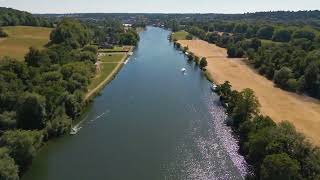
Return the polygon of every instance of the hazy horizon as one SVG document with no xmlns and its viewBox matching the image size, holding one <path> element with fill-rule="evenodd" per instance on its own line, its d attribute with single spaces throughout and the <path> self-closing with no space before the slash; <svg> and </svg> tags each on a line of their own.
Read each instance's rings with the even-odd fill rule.
<svg viewBox="0 0 320 180">
<path fill-rule="evenodd" d="M 0 7 L 7 7 L 39 14 L 51 13 L 55 14 L 78 13 L 215 13 L 232 14 L 252 12 L 271 11 L 288 11 L 311 10 L 320 10 L 320 1 L 312 0 L 307 0 L 300 2 L 293 2 L 289 0 L 281 0 L 283 1 L 272 0 L 261 2 L 257 2 L 253 0 L 243 0 L 240 2 L 232 2 L 232 0 L 216 1 L 218 0 L 178 0 L 174 1 L 166 0 L 161 1 L 157 0 L 152 1 L 148 0 L 138 0 L 134 1 L 126 0 L 119 1 L 85 0 L 66 0 L 59 2 L 52 0 L 43 0 L 39 2 L 39 0 L 25 0 L 21 2 L 21 0 L 0 0 Z"/>
</svg>

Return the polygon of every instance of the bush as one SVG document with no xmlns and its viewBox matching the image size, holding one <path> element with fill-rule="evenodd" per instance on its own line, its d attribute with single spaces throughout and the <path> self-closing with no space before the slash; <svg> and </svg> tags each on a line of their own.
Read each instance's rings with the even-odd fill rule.
<svg viewBox="0 0 320 180">
<path fill-rule="evenodd" d="M 16 123 L 17 125 L 16 118 L 16 113 L 14 112 L 2 112 L 4 113 L 0 114 L 0 130 L 5 130 L 12 129 L 16 128 Z"/>
<path fill-rule="evenodd" d="M 242 58 L 244 54 L 244 52 L 242 48 L 238 48 L 234 46 L 229 46 L 227 50 L 228 57 L 231 58 Z"/>
<path fill-rule="evenodd" d="M 12 159 L 9 155 L 9 150 L 6 148 L 0 148 L 0 179 L 3 180 L 18 180 L 19 178 L 18 171 L 19 173 L 18 167 L 19 166 L 15 165 L 14 159 Z"/>
<path fill-rule="evenodd" d="M 280 153 L 282 154 L 275 154 L 266 156 L 266 157 L 263 161 L 261 168 L 261 172 L 260 179 L 263 180 L 298 180 L 302 178 L 299 174 L 300 169 L 299 162 L 294 159 L 290 158 L 288 154 L 284 153 Z"/>
<path fill-rule="evenodd" d="M 288 89 L 288 87 L 287 83 L 289 79 L 293 77 L 292 70 L 290 68 L 285 67 L 281 68 L 278 72 L 277 70 L 274 76 L 274 80 L 275 84 L 279 85 L 281 88 Z"/>
<path fill-rule="evenodd" d="M 288 30 L 282 29 L 281 30 L 277 30 L 274 34 L 272 38 L 273 41 L 280 42 L 289 42 L 291 39 L 291 34 Z"/>
<path fill-rule="evenodd" d="M 259 38 L 264 39 L 271 39 L 273 35 L 274 31 L 274 27 L 270 26 L 265 26 L 263 27 L 262 27 L 258 30 L 257 35 Z"/>
<path fill-rule="evenodd" d="M 300 86 L 298 81 L 296 79 L 290 78 L 287 82 L 287 87 L 289 91 L 296 92 L 298 90 L 299 86 Z"/>
<path fill-rule="evenodd" d="M 206 59 L 207 58 L 203 57 L 200 62 L 200 69 L 204 69 L 208 64 Z"/>
<path fill-rule="evenodd" d="M 14 131 L 6 131 L 1 138 L 0 141 L 1 144 L 8 147 L 10 154 L 10 156 L 14 158 L 15 162 L 19 165 L 19 169 L 23 170 L 30 164 L 32 160 L 35 156 L 37 151 L 40 147 L 42 143 L 42 139 L 43 137 L 41 133 L 36 131 L 31 131 L 18 130 Z"/>
</svg>

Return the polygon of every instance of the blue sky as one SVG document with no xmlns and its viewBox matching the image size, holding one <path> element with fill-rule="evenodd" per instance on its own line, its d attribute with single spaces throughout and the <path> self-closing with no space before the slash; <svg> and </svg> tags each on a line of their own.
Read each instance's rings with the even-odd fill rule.
<svg viewBox="0 0 320 180">
<path fill-rule="evenodd" d="M 320 0 L 0 0 L 0 7 L 9 7 L 34 13 L 64 13 L 87 12 L 103 12 L 107 13 L 120 12 L 130 13 L 137 12 L 146 12 L 153 13 L 151 12 L 170 13 L 187 13 L 185 12 L 194 13 L 238 13 L 275 10 L 320 10 Z"/>
</svg>

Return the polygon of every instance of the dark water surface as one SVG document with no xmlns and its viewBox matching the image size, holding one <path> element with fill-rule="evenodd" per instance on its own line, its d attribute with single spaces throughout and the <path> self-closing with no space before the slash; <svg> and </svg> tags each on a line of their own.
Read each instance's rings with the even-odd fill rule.
<svg viewBox="0 0 320 180">
<path fill-rule="evenodd" d="M 97 97 L 84 116 L 81 131 L 75 136 L 69 136 L 52 141 L 39 152 L 30 169 L 24 176 L 23 180 L 128 180 L 196 179 L 207 179 L 231 180 L 241 179 L 245 172 L 245 164 L 243 158 L 237 154 L 237 145 L 229 129 L 223 123 L 226 117 L 218 102 L 218 97 L 210 91 L 210 84 L 202 75 L 200 70 L 192 64 L 187 62 L 185 57 L 180 52 L 175 50 L 167 38 L 170 32 L 159 28 L 148 27 L 146 31 L 140 34 L 141 40 L 134 54 L 113 81 L 102 91 L 102 95 Z M 187 73 L 183 75 L 179 70 L 185 66 Z"/>
</svg>

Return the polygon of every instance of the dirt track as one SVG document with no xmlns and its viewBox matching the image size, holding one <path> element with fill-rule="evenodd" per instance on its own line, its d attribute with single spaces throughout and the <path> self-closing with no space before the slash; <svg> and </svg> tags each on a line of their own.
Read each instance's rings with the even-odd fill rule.
<svg viewBox="0 0 320 180">
<path fill-rule="evenodd" d="M 297 129 L 301 131 L 313 142 L 320 145 L 320 101 L 306 96 L 299 95 L 282 90 L 274 86 L 273 82 L 258 74 L 252 69 L 241 59 L 228 59 L 226 50 L 201 40 L 182 40 L 178 42 L 183 46 L 188 46 L 190 51 L 196 55 L 202 57 L 207 57 L 208 62 L 208 66 L 207 68 L 213 76 L 214 80 L 218 83 L 222 83 L 227 80 L 230 82 L 234 89 L 239 90 L 246 88 L 250 88 L 254 90 L 261 104 L 261 112 L 266 115 L 268 115 L 273 118 L 276 122 L 280 122 L 284 120 L 287 120 L 293 123 Z"/>
</svg>

